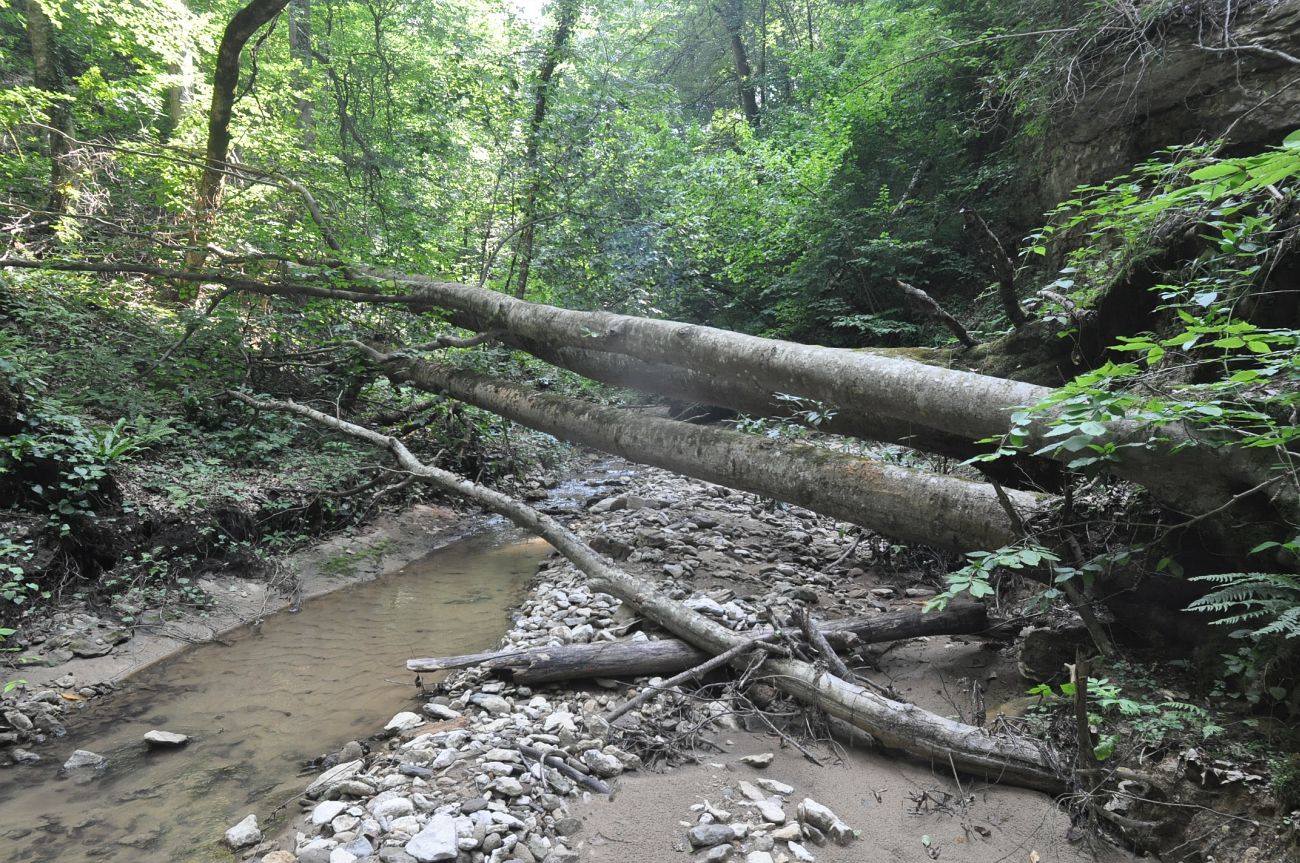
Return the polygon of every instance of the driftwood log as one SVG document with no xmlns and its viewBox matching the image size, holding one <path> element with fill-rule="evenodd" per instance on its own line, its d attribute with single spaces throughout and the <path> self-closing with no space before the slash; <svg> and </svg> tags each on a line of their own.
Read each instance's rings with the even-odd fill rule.
<svg viewBox="0 0 1300 863">
<path fill-rule="evenodd" d="M 1023 737 L 995 734 L 877 694 L 822 671 L 810 663 L 793 659 L 769 659 L 766 667 L 772 683 L 799 700 L 868 732 L 883 746 L 987 779 L 1052 792 L 1066 788 L 1056 758 L 1048 744 Z M 228 395 L 258 409 L 291 412 L 389 450 L 403 469 L 415 477 L 502 514 L 521 527 L 545 539 L 585 574 L 594 588 L 614 594 L 654 623 L 714 655 L 753 638 L 733 631 L 674 600 L 650 582 L 619 569 L 555 519 L 511 497 L 438 468 L 422 464 L 399 440 L 291 402 L 257 400 L 243 393 L 232 392 Z"/>
<path fill-rule="evenodd" d="M 407 663 L 408 670 L 423 673 L 478 666 L 518 683 L 533 684 L 597 677 L 628 677 L 674 674 L 706 662 L 712 655 L 682 640 L 666 638 L 661 640 L 623 641 L 497 651 L 446 657 L 410 659 Z M 857 617 L 822 623 L 818 629 L 834 642 L 851 635 L 861 644 L 886 642 L 928 635 L 977 633 L 987 629 L 986 611 L 982 603 L 954 603 L 942 612 L 925 614 L 918 610 L 867 617 Z M 742 633 L 747 638 L 763 637 L 765 629 Z"/>
</svg>

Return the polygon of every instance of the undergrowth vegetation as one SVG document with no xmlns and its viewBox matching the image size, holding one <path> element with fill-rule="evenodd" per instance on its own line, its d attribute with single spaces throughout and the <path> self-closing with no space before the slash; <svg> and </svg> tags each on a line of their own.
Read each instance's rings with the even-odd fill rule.
<svg viewBox="0 0 1300 863">
<path fill-rule="evenodd" d="M 12 623 L 52 602 L 78 597 L 133 622 L 142 608 L 167 605 L 201 608 L 209 602 L 195 581 L 205 571 L 230 567 L 256 573 L 270 558 L 321 532 L 338 529 L 422 492 L 402 485 L 370 451 L 281 416 L 257 416 L 222 399 L 224 390 L 251 382 L 265 390 L 337 407 L 345 399 L 367 416 L 385 415 L 396 431 L 440 463 L 487 482 L 515 481 L 533 464 L 560 456 L 557 445 L 538 436 L 510 430 L 494 415 L 442 399 L 422 397 L 394 388 L 385 380 L 354 380 L 355 361 L 343 351 L 285 368 L 265 361 L 326 335 L 337 323 L 325 317 L 304 316 L 287 329 L 255 303 L 230 303 L 188 339 L 183 355 L 159 364 L 185 334 L 188 315 L 154 299 L 139 283 L 44 275 L 7 277 L 0 298 L 0 377 L 5 409 L 0 426 L 0 503 L 9 526 L 0 542 L 0 622 Z M 235 328 L 260 346 L 255 352 L 231 355 L 226 339 Z"/>
</svg>

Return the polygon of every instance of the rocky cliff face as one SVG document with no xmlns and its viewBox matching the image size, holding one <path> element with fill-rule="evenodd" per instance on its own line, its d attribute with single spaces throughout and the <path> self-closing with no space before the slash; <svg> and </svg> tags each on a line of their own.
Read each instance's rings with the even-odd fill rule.
<svg viewBox="0 0 1300 863">
<path fill-rule="evenodd" d="M 1092 72 L 1092 79 L 1082 96 L 1056 118 L 1037 175 L 1037 197 L 1046 208 L 1062 200 L 1079 184 L 1099 182 L 1123 172 L 1164 146 L 1227 136 L 1232 152 L 1252 152 L 1277 143 L 1300 122 L 1300 0 L 1240 0 L 1224 9 L 1234 9 L 1226 29 L 1219 17 L 1188 15 L 1172 21 L 1147 41 L 1117 45 Z"/>
</svg>

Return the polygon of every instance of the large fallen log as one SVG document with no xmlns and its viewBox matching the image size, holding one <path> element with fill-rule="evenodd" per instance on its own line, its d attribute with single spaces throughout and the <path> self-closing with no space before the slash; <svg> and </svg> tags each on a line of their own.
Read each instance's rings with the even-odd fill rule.
<svg viewBox="0 0 1300 863">
<path fill-rule="evenodd" d="M 1047 744 L 1020 737 L 994 734 L 984 729 L 951 720 L 912 705 L 897 702 L 832 676 L 806 662 L 790 659 L 770 659 L 766 667 L 772 683 L 795 697 L 871 734 L 881 745 L 933 761 L 937 767 L 960 770 L 994 781 L 1054 792 L 1065 788 L 1053 754 Z M 258 409 L 292 412 L 389 450 L 403 469 L 417 478 L 504 515 L 519 526 L 547 540 L 587 576 L 593 587 L 613 594 L 653 622 L 710 653 L 718 654 L 751 639 L 683 606 L 650 583 L 617 568 L 553 518 L 499 492 L 420 462 L 399 440 L 290 402 L 262 402 L 238 392 L 230 395 Z"/>
<path fill-rule="evenodd" d="M 522 385 L 440 363 L 385 354 L 360 346 L 392 381 L 408 383 L 424 391 L 446 395 L 571 442 L 582 444 L 631 460 L 803 506 L 820 513 L 871 528 L 898 541 L 918 543 L 960 552 L 1004 546 L 1021 539 L 1021 531 L 989 484 L 886 463 L 797 442 L 681 422 L 535 390 Z M 1025 491 L 1006 492 L 1020 520 L 1030 520 L 1047 509 L 1053 498 Z"/>
<path fill-rule="evenodd" d="M 478 667 L 521 684 L 536 684 L 596 677 L 631 677 L 672 674 L 694 667 L 708 660 L 712 655 L 678 639 L 666 638 L 657 640 L 623 641 L 515 649 L 456 656 L 412 659 L 407 662 L 408 670 L 423 673 L 470 667 Z M 852 634 L 860 644 L 878 643 L 939 634 L 963 634 L 980 632 L 988 628 L 985 607 L 981 603 L 964 602 L 953 604 L 940 613 L 924 614 L 919 610 L 869 617 L 857 617 L 823 623 L 818 629 L 832 639 Z M 748 638 L 758 638 L 774 631 L 768 628 L 743 632 Z"/>
<path fill-rule="evenodd" d="M 359 266 L 348 271 L 368 280 L 407 288 L 407 293 L 385 293 L 368 285 L 351 290 L 304 283 L 267 284 L 229 273 L 176 270 L 143 264 L 15 259 L 0 259 L 0 266 L 87 272 L 128 273 L 220 284 L 241 292 L 404 306 L 415 312 L 442 310 L 449 321 L 480 333 L 495 332 L 503 342 L 526 349 L 528 343 L 633 357 L 648 364 L 686 368 L 709 376 L 713 404 L 731 408 L 731 391 L 738 390 L 750 401 L 756 388 L 818 401 L 841 414 L 856 414 L 865 428 L 878 416 L 887 427 L 924 429 L 968 440 L 1002 437 L 1012 430 L 1011 418 L 1018 408 L 1044 401 L 1051 389 L 971 372 L 928 365 L 905 358 L 775 340 L 686 323 L 597 312 L 575 311 L 516 299 L 484 288 Z M 1300 489 L 1279 480 L 1277 452 L 1202 440 L 1180 423 L 1154 428 L 1145 420 L 1107 419 L 1090 443 L 1108 451 L 1103 468 L 1147 487 L 1155 497 L 1173 509 L 1197 516 L 1197 527 L 1209 529 L 1230 554 L 1251 547 L 1257 537 L 1273 538 L 1279 525 L 1294 522 L 1300 507 Z M 1065 439 L 1052 436 L 1051 411 L 1036 415 L 1024 430 L 1023 445 L 1066 463 L 1078 455 L 1059 446 Z M 654 392 L 652 379 L 642 387 Z"/>
<path fill-rule="evenodd" d="M 704 371 L 714 380 L 717 396 L 711 403 L 729 407 L 729 390 L 759 386 L 770 391 L 816 400 L 838 411 L 885 417 L 892 425 L 910 425 L 972 440 L 1002 436 L 1011 430 L 1011 415 L 1020 407 L 1037 404 L 1051 394 L 1050 388 L 970 372 L 927 365 L 904 358 L 782 341 L 693 324 L 601 312 L 576 311 L 515 299 L 491 290 L 416 276 L 370 271 L 410 287 L 423 308 L 449 310 L 452 322 L 473 330 L 503 332 L 505 341 L 525 340 L 550 346 L 626 355 L 645 361 Z M 1195 439 L 1184 426 L 1172 425 L 1156 430 L 1146 423 L 1119 419 L 1107 421 L 1094 442 L 1114 445 L 1107 468 L 1144 485 L 1172 508 L 1203 515 L 1275 475 L 1275 454 L 1209 444 Z M 1044 413 L 1025 428 L 1025 443 L 1032 448 L 1058 444 Z M 1275 483 L 1270 490 L 1283 516 L 1292 515 L 1297 505 L 1296 491 Z M 1065 462 L 1076 458 L 1078 452 L 1059 449 L 1050 455 Z M 1246 503 L 1264 516 L 1263 496 Z M 1154 435 L 1165 442 L 1146 445 Z"/>
</svg>

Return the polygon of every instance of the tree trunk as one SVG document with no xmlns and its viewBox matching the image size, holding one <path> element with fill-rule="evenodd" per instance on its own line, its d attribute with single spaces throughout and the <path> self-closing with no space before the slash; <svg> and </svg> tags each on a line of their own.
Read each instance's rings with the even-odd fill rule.
<svg viewBox="0 0 1300 863">
<path fill-rule="evenodd" d="M 174 80 L 166 89 L 166 114 L 160 137 L 164 143 L 170 141 L 180 127 L 188 107 L 193 99 L 193 55 L 187 44 L 183 49 L 179 60 L 169 65 L 169 73 Z"/>
<path fill-rule="evenodd" d="M 310 72 L 313 60 L 312 51 L 312 11 L 311 0 L 290 0 L 290 55 L 298 65 L 293 78 L 296 95 L 299 136 L 304 150 L 310 152 L 314 150 L 316 137 L 314 117 L 314 106 L 311 94 L 312 82 Z"/>
<path fill-rule="evenodd" d="M 407 306 L 417 312 L 440 310 L 452 323 L 481 333 L 491 332 L 510 345 L 544 344 L 558 357 L 561 349 L 634 357 L 637 363 L 686 369 L 711 381 L 715 404 L 730 407 L 733 390 L 751 402 L 756 392 L 792 395 L 821 402 L 827 411 L 871 425 L 911 426 L 961 439 L 1000 438 L 1011 431 L 1011 416 L 1020 407 L 1037 403 L 1053 392 L 1048 388 L 887 356 L 766 339 L 698 325 L 596 312 L 582 312 L 522 301 L 491 290 L 361 267 L 366 278 L 411 287 L 407 294 L 338 289 L 308 284 L 266 284 L 229 274 L 188 272 L 143 265 L 6 259 L 1 266 L 91 272 L 135 272 L 159 277 L 218 282 L 246 292 Z M 1104 468 L 1147 487 L 1156 498 L 1177 511 L 1192 514 L 1224 557 L 1242 559 L 1259 539 L 1274 538 L 1277 526 L 1297 522 L 1297 490 L 1278 480 L 1273 452 L 1208 444 L 1177 425 L 1158 429 L 1133 420 L 1114 420 L 1092 439 L 1095 445 L 1114 445 L 1113 458 Z M 1027 428 L 1023 442 L 1029 447 L 1059 444 L 1062 439 L 1049 437 L 1051 412 L 1041 412 Z M 1049 449 L 1046 454 L 1058 461 L 1071 461 L 1076 453 Z"/>
<path fill-rule="evenodd" d="M 33 64 L 33 82 L 36 88 L 60 98 L 52 102 L 46 113 L 46 124 L 50 127 L 47 136 L 51 167 L 48 209 L 56 213 L 64 213 L 68 206 L 68 197 L 75 179 L 75 171 L 71 163 L 72 140 L 75 136 L 74 118 L 70 107 L 64 99 L 63 79 L 55 53 L 54 27 L 40 0 L 27 0 L 26 6 L 28 35 Z"/>
<path fill-rule="evenodd" d="M 371 352 L 389 378 L 431 393 L 443 393 L 543 432 L 639 462 L 796 504 L 843 520 L 866 526 L 894 539 L 958 551 L 1001 547 L 1019 539 L 1017 529 L 988 484 L 881 463 L 810 445 L 647 416 L 642 413 L 534 391 L 520 385 L 439 364 L 402 357 L 390 358 Z M 1039 512 L 1050 499 L 1027 492 L 1014 491 L 1014 506 L 1023 519 Z"/>
<path fill-rule="evenodd" d="M 562 0 L 558 5 L 557 24 L 538 69 L 533 108 L 527 131 L 525 162 L 527 185 L 521 217 L 521 229 L 518 241 L 518 274 L 514 292 L 515 296 L 522 299 L 526 295 L 534 251 L 537 203 L 543 182 L 540 154 L 545 120 L 555 72 L 564 54 L 580 9 L 580 0 Z"/>
<path fill-rule="evenodd" d="M 623 641 L 508 650 L 448 657 L 411 659 L 406 663 L 409 670 L 422 673 L 477 666 L 518 683 L 534 684 L 595 677 L 631 677 L 672 674 L 694 667 L 708 660 L 710 655 L 681 640 L 668 638 L 659 640 Z M 954 603 L 945 611 L 925 614 L 919 610 L 871 617 L 858 617 L 821 623 L 819 630 L 836 641 L 850 634 L 861 644 L 879 643 L 940 634 L 963 634 L 981 632 L 987 628 L 986 609 L 981 603 Z M 759 638 L 771 630 L 760 629 L 744 633 L 751 638 Z"/>
<path fill-rule="evenodd" d="M 1064 785 L 1054 766 L 1055 758 L 1046 744 L 1022 738 L 994 735 L 983 729 L 946 719 L 915 706 L 897 702 L 825 673 L 806 662 L 795 660 L 768 660 L 772 683 L 799 699 L 868 732 L 882 745 L 991 780 L 1058 793 Z M 615 595 L 656 624 L 714 655 L 751 639 L 680 605 L 648 582 L 618 569 L 556 520 L 505 495 L 418 461 L 399 441 L 299 405 L 283 402 L 260 402 L 240 393 L 230 394 L 255 408 L 289 411 L 388 449 L 406 471 L 451 493 L 463 496 L 512 520 L 515 524 L 544 538 L 586 575 L 594 588 Z"/>
<path fill-rule="evenodd" d="M 749 125 L 756 128 L 760 123 L 760 114 L 752 71 L 743 37 L 743 0 L 722 0 L 716 7 L 726 30 L 733 57 L 739 100 L 742 111 Z"/>
<path fill-rule="evenodd" d="M 202 226 L 219 206 L 231 141 L 230 125 L 239 77 L 242 51 L 248 40 L 263 26 L 271 21 L 285 8 L 290 0 L 252 0 L 235 14 L 225 29 L 218 51 L 212 89 L 204 170 L 199 181 L 194 209 L 195 233 L 193 246 L 201 247 Z M 193 268 L 201 267 L 206 258 L 206 252 L 200 248 L 187 253 L 186 264 Z"/>
<path fill-rule="evenodd" d="M 598 312 L 581 312 L 521 301 L 490 290 L 402 275 L 397 280 L 414 287 L 415 296 L 430 308 L 450 309 L 453 323 L 477 331 L 494 330 L 508 334 L 502 339 L 631 356 L 641 361 L 707 371 L 719 397 L 712 402 L 729 408 L 732 387 L 752 395 L 755 387 L 818 401 L 840 414 L 861 416 L 868 426 L 884 418 L 894 425 L 910 425 L 968 440 L 1002 437 L 1011 430 L 1010 416 L 1019 408 L 1039 403 L 1053 391 L 1049 388 L 889 356 L 768 339 L 699 325 Z M 1149 448 L 1144 445 L 1156 431 L 1144 423 L 1115 419 L 1094 442 L 1117 445 L 1107 469 L 1147 487 L 1162 503 L 1195 516 L 1210 513 L 1273 476 L 1272 453 L 1198 444 L 1182 427 L 1168 426 L 1157 433 L 1167 440 Z M 1295 520 L 1295 490 L 1274 482 L 1275 503 L 1258 494 L 1234 503 L 1233 519 L 1266 524 Z M 1032 448 L 1061 443 L 1062 438 L 1047 438 L 1049 414 L 1039 414 L 1026 430 L 1025 443 Z M 1062 451 L 1048 453 L 1059 461 L 1071 461 L 1078 453 Z M 1220 528 L 1219 541 L 1232 541 L 1234 529 Z"/>
</svg>

